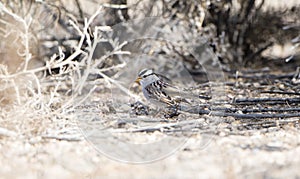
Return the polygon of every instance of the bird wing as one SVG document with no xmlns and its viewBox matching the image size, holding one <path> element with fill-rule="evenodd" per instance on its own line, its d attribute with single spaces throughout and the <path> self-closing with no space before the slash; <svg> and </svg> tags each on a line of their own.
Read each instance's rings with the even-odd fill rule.
<svg viewBox="0 0 300 179">
<path fill-rule="evenodd" d="M 168 105 L 174 105 L 175 103 L 170 96 L 166 93 L 164 89 L 166 86 L 165 87 L 162 83 L 161 85 L 161 81 L 156 81 L 158 82 L 154 82 L 152 85 L 148 85 L 145 89 L 146 90 L 148 94 L 150 99 L 155 99 L 153 100 L 159 101 Z"/>
</svg>

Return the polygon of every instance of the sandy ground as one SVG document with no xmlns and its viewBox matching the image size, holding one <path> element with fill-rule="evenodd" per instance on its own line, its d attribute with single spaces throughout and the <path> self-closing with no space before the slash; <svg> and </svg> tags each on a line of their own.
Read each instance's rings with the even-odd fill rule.
<svg viewBox="0 0 300 179">
<path fill-rule="evenodd" d="M 26 138 L 18 137 L 1 137 L 1 153 L 0 160 L 2 168 L 0 168 L 1 178 L 108 178 L 204 178 L 295 178 L 300 177 L 300 136 L 299 127 L 295 126 L 273 127 L 261 130 L 235 131 L 228 130 L 228 123 L 222 123 L 215 134 L 211 134 L 205 135 L 198 133 L 189 138 L 186 144 L 173 154 L 163 159 L 149 163 L 131 164 L 117 161 L 109 158 L 97 151 L 90 142 L 86 141 L 78 130 L 73 131 L 73 136 L 76 136 L 73 141 L 51 139 L 39 136 L 35 136 Z M 203 145 L 204 138 L 208 138 L 209 142 Z"/>
</svg>

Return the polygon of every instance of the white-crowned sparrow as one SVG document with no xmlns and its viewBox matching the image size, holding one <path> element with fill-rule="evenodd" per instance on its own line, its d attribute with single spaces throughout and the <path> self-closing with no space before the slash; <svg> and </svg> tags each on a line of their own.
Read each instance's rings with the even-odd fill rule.
<svg viewBox="0 0 300 179">
<path fill-rule="evenodd" d="M 199 101 L 197 99 L 199 98 L 197 94 L 194 94 L 190 91 L 183 88 L 179 88 L 171 84 L 171 80 L 164 76 L 156 73 L 151 69 L 143 69 L 138 73 L 138 77 L 135 82 L 140 84 L 143 93 L 146 99 L 160 108 L 164 107 L 165 111 L 164 117 L 171 118 L 180 115 L 178 111 L 185 112 L 198 111 L 198 105 Z"/>
<path fill-rule="evenodd" d="M 169 79 L 163 76 L 156 73 L 151 69 L 144 69 L 139 72 L 138 77 L 135 81 L 140 84 L 144 95 L 147 100 L 156 105 L 165 107 L 175 107 L 177 108 L 180 101 L 184 101 L 178 96 L 180 95 L 177 88 L 169 83 Z M 169 94 L 173 94 L 173 96 L 171 95 Z"/>
</svg>

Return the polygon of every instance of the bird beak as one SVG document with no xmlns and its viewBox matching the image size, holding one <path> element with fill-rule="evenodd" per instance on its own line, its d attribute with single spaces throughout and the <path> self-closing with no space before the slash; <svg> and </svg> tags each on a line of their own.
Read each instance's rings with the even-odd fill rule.
<svg viewBox="0 0 300 179">
<path fill-rule="evenodd" d="M 139 84 L 140 84 L 140 80 L 143 78 L 139 77 L 134 81 Z"/>
</svg>

